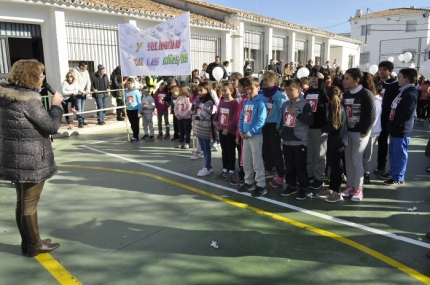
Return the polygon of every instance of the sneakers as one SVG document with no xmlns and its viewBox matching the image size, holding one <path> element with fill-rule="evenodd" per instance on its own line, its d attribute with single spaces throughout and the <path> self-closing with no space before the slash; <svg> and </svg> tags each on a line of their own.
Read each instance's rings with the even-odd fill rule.
<svg viewBox="0 0 430 285">
<path fill-rule="evenodd" d="M 147 140 L 149 141 L 153 141 L 154 140 L 154 136 L 150 135 L 152 136 L 149 136 Z"/>
<path fill-rule="evenodd" d="M 122 117 L 117 117 L 117 121 L 124 121 L 124 118 Z"/>
<path fill-rule="evenodd" d="M 321 188 L 323 184 L 323 181 L 320 181 L 316 179 L 314 179 L 314 180 L 310 185 L 309 187 L 313 189 L 317 190 Z"/>
<path fill-rule="evenodd" d="M 229 172 L 226 177 L 225 179 L 227 182 L 231 182 L 230 181 L 235 179 L 235 173 L 233 172 Z"/>
<path fill-rule="evenodd" d="M 82 122 L 79 122 L 78 124 L 78 128 L 83 128 L 84 126 Z"/>
<path fill-rule="evenodd" d="M 304 200 L 309 197 L 309 199 L 312 195 L 312 193 L 307 191 L 306 189 L 302 188 L 301 188 L 298 193 L 296 197 L 297 200 Z"/>
<path fill-rule="evenodd" d="M 384 180 L 388 180 L 392 178 L 390 174 L 388 173 L 384 173 L 386 174 L 382 174 L 381 173 L 380 178 Z"/>
<path fill-rule="evenodd" d="M 315 179 L 313 175 L 312 177 L 308 177 L 308 179 L 309 183 L 313 183 Z"/>
<path fill-rule="evenodd" d="M 206 176 L 210 174 L 211 173 L 210 169 L 204 168 L 200 170 L 197 174 L 197 176 Z"/>
<path fill-rule="evenodd" d="M 145 136 L 142 136 L 141 140 L 146 140 L 150 137 L 147 135 L 143 135 Z"/>
<path fill-rule="evenodd" d="M 342 201 L 344 200 L 341 193 L 338 193 L 333 191 L 325 200 L 326 202 L 333 203 L 340 202 L 338 201 Z"/>
<path fill-rule="evenodd" d="M 362 183 L 366 184 L 370 184 L 371 183 L 370 180 L 370 174 L 369 173 L 365 173 L 364 176 L 364 182 Z"/>
<path fill-rule="evenodd" d="M 179 141 L 179 138 L 173 138 L 175 137 L 171 138 L 172 143 L 174 141 Z M 165 136 L 165 138 L 166 138 L 166 137 Z"/>
<path fill-rule="evenodd" d="M 282 184 L 284 180 L 284 179 L 278 176 L 278 177 L 274 179 L 274 180 L 269 183 L 270 186 L 274 188 L 276 188 L 282 185 Z"/>
<path fill-rule="evenodd" d="M 182 149 L 183 147 L 182 143 L 181 145 L 180 143 L 177 147 L 177 148 Z"/>
<path fill-rule="evenodd" d="M 228 173 L 223 171 L 217 175 L 216 176 L 215 178 L 218 180 L 224 179 L 226 178 Z"/>
<path fill-rule="evenodd" d="M 265 178 L 267 179 L 274 178 L 274 174 L 270 171 L 265 171 Z"/>
<path fill-rule="evenodd" d="M 132 143 L 136 143 L 138 140 L 139 139 L 132 137 L 134 138 L 131 138 L 130 142 Z"/>
<path fill-rule="evenodd" d="M 385 172 L 385 167 L 380 167 L 378 166 L 374 171 L 373 173 L 376 174 L 384 174 Z"/>
<path fill-rule="evenodd" d="M 164 139 L 169 139 L 170 138 L 170 134 L 165 134 L 164 137 Z"/>
<path fill-rule="evenodd" d="M 297 192 L 297 186 L 293 186 L 287 185 L 287 186 L 283 192 L 282 191 L 281 195 L 286 197 L 291 195 Z"/>
<path fill-rule="evenodd" d="M 211 149 L 213 151 L 218 151 L 219 147 L 218 143 L 214 142 Z"/>
<path fill-rule="evenodd" d="M 324 189 L 320 191 L 315 195 L 318 197 L 322 198 L 326 198 L 330 196 L 334 191 L 329 189 Z"/>
<path fill-rule="evenodd" d="M 243 186 L 245 184 L 244 180 L 239 179 L 239 177 L 235 177 L 237 178 L 232 179 L 229 181 L 230 185 L 237 186 Z"/>
<path fill-rule="evenodd" d="M 252 184 L 252 185 L 245 183 L 237 189 L 238 192 L 242 192 L 253 191 L 258 188 L 257 187 L 255 183 Z"/>
<path fill-rule="evenodd" d="M 343 197 L 348 197 L 354 194 L 354 191 L 352 187 L 347 185 L 341 193 Z"/>
<path fill-rule="evenodd" d="M 266 187 L 258 187 L 252 192 L 251 196 L 254 197 L 260 197 L 266 194 L 267 192 Z"/>
<path fill-rule="evenodd" d="M 183 149 L 189 149 L 189 144 L 184 144 L 183 147 Z"/>
<path fill-rule="evenodd" d="M 357 202 L 361 202 L 363 197 L 363 190 L 357 190 L 359 189 L 355 190 L 354 189 L 353 198 L 352 196 L 351 201 Z"/>
<path fill-rule="evenodd" d="M 192 155 L 190 158 L 192 160 L 196 160 L 200 158 L 201 157 L 201 153 L 197 152 L 193 154 Z"/>
<path fill-rule="evenodd" d="M 398 186 L 406 184 L 403 182 L 405 181 L 396 181 L 391 178 L 392 179 L 389 179 L 383 182 L 383 184 L 393 186 Z"/>
<path fill-rule="evenodd" d="M 163 137 L 163 133 L 159 133 L 157 136 L 157 139 L 162 139 Z"/>
</svg>

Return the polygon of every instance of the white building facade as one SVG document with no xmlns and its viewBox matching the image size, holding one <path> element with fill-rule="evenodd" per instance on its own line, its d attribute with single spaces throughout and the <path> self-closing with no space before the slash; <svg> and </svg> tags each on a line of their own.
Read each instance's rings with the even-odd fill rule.
<svg viewBox="0 0 430 285">
<path fill-rule="evenodd" d="M 256 74 L 266 68 L 269 59 L 282 60 L 286 63 L 291 61 L 304 63 L 309 59 L 323 63 L 329 59 L 332 63 L 335 58 L 344 70 L 359 63 L 361 41 L 337 35 L 321 30 L 281 21 L 242 11 L 195 0 L 162 0 L 110 1 L 40 0 L 0 0 L 0 81 L 5 79 L 13 63 L 20 59 L 35 58 L 44 63 L 46 67 L 47 81 L 58 90 L 66 73 L 81 60 L 89 62 L 89 70 L 93 72 L 98 64 L 106 65 L 106 73 L 110 74 L 119 64 L 118 53 L 117 25 L 123 23 L 132 23 L 142 30 L 188 11 L 191 11 L 191 26 L 192 42 L 191 55 L 193 67 L 199 69 L 204 62 L 211 63 L 216 55 L 220 55 L 222 60 L 230 61 L 230 70 L 242 72 L 245 60 L 251 60 Z"/>
<path fill-rule="evenodd" d="M 377 64 L 381 61 L 386 60 L 390 57 L 394 58 L 395 71 L 405 67 L 410 67 L 413 62 L 418 71 L 421 63 L 429 58 L 430 38 L 430 26 L 429 9 L 420 9 L 413 7 L 409 8 L 403 8 L 391 9 L 363 15 L 361 11 L 357 11 L 356 16 L 350 19 L 351 27 L 351 37 L 362 41 L 365 43 L 361 48 L 360 62 L 359 64 L 361 68 L 366 68 L 366 64 L 370 65 Z M 406 52 L 411 52 L 413 56 L 412 60 L 407 63 L 400 61 L 398 56 Z"/>
</svg>

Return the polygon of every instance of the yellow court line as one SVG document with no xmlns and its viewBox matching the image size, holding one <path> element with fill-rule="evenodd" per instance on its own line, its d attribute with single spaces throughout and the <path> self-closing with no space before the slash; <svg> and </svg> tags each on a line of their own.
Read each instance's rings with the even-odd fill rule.
<svg viewBox="0 0 430 285">
<path fill-rule="evenodd" d="M 82 285 L 82 283 L 72 275 L 55 259 L 50 255 L 50 254 L 46 253 L 44 254 L 40 254 L 35 257 L 42 265 L 60 284 L 67 285 Z"/>
<path fill-rule="evenodd" d="M 160 176 L 149 173 L 128 170 L 124 170 L 101 167 L 70 165 L 57 165 L 60 167 L 66 168 L 89 169 L 106 171 L 139 175 L 152 177 L 153 178 L 194 192 L 229 204 L 243 209 L 247 209 L 255 212 L 289 224 L 294 226 L 314 232 L 318 234 L 341 242 L 357 249 L 397 269 L 426 284 L 430 284 L 430 277 L 427 276 L 393 259 L 387 256 L 361 244 L 339 235 L 322 229 L 281 216 L 258 208 L 223 197 L 174 181 Z"/>
</svg>

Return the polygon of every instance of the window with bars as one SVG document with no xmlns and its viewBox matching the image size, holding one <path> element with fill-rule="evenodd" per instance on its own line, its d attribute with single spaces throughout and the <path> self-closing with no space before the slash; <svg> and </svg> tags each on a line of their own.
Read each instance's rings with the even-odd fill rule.
<svg viewBox="0 0 430 285">
<path fill-rule="evenodd" d="M 370 52 L 364 52 L 360 53 L 360 65 L 365 65 L 363 64 L 369 63 L 370 56 Z"/>
<path fill-rule="evenodd" d="M 195 69 L 199 69 L 199 71 L 204 63 L 211 64 L 214 60 L 216 55 L 221 55 L 221 38 L 212 37 L 196 35 L 191 35 L 191 46 L 192 68 Z M 228 59 L 221 59 L 224 60 L 230 60 Z"/>
<path fill-rule="evenodd" d="M 323 61 L 324 59 L 324 44 L 322 43 L 315 43 L 314 48 L 314 59 L 315 65 L 320 65 L 324 63 Z"/>
<path fill-rule="evenodd" d="M 297 39 L 296 38 L 295 45 L 295 62 L 300 63 L 300 62 L 304 63 L 307 62 L 307 40 Z"/>
<path fill-rule="evenodd" d="M 371 26 L 370 24 L 368 25 L 362 25 L 361 28 L 361 36 L 362 36 L 366 35 L 366 31 L 368 36 L 369 34 L 370 36 L 370 30 Z"/>
<path fill-rule="evenodd" d="M 264 34 L 265 33 L 251 30 L 246 30 L 244 34 L 244 61 L 250 61 L 251 67 L 255 73 L 260 72 L 263 68 L 263 60 L 264 48 L 263 44 Z"/>
<path fill-rule="evenodd" d="M 414 32 L 416 31 L 417 21 L 415 20 L 413 21 L 406 21 L 406 32 Z"/>
<path fill-rule="evenodd" d="M 286 37 L 277 36 L 273 36 L 272 39 L 272 51 L 271 58 L 277 61 L 282 60 L 286 62 L 287 62 L 287 53 L 288 53 L 286 45 L 287 39 Z"/>
</svg>

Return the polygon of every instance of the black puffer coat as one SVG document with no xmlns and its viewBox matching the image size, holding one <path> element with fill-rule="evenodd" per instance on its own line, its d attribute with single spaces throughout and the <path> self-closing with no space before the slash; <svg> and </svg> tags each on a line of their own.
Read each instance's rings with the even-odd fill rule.
<svg viewBox="0 0 430 285">
<path fill-rule="evenodd" d="M 63 109 L 58 106 L 52 106 L 49 113 L 45 110 L 39 94 L 31 90 L 21 88 L 3 83 L 0 86 L 0 178 L 14 182 L 21 183 L 39 183 L 48 179 L 57 173 L 57 167 L 54 160 L 54 156 L 49 135 L 57 133 L 60 126 Z"/>
</svg>

